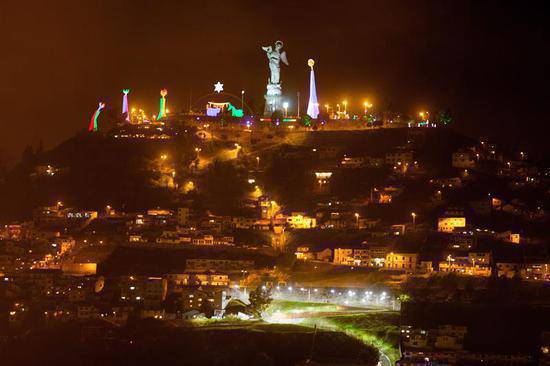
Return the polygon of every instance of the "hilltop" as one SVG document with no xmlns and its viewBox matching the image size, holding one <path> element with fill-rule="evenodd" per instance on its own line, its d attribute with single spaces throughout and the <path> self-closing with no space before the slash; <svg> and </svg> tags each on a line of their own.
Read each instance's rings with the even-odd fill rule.
<svg viewBox="0 0 550 366">
<path fill-rule="evenodd" d="M 201 173 L 189 168 L 197 158 L 196 150 L 199 145 L 202 151 L 199 159 L 214 161 L 233 144 L 232 137 L 222 134 L 220 138 L 204 142 L 197 137 L 194 129 L 174 133 L 174 138 L 166 140 L 145 140 L 117 139 L 105 134 L 80 134 L 45 152 L 27 151 L 20 163 L 9 172 L 0 187 L 0 213 L 3 218 L 28 218 L 35 207 L 62 201 L 68 206 L 92 209 L 100 209 L 109 204 L 129 211 L 142 210 L 153 207 L 178 207 L 189 195 L 182 195 L 181 186 Z M 261 155 L 265 184 L 277 193 L 277 184 L 269 174 L 269 164 L 277 164 L 277 158 L 294 151 L 334 149 L 337 153 L 329 159 L 288 160 L 295 166 L 287 167 L 289 171 L 302 171 L 316 168 L 316 164 L 337 166 L 342 155 L 362 155 L 366 154 L 380 156 L 403 145 L 415 150 L 415 156 L 429 169 L 444 170 L 449 165 L 451 153 L 461 146 L 472 144 L 470 140 L 447 129 L 437 128 L 433 129 L 385 129 L 362 131 L 320 131 L 276 132 L 281 138 L 260 146 L 245 138 L 239 139 L 243 159 L 237 159 L 232 162 L 238 170 L 225 173 L 237 174 L 239 179 L 222 179 L 226 184 L 223 199 L 227 198 L 232 182 L 236 185 L 246 180 L 246 171 L 252 169 L 247 158 Z M 276 172 L 278 181 L 292 183 L 293 175 L 283 170 Z M 211 196 L 218 193 L 208 191 L 205 183 L 201 192 Z M 235 194 L 245 194 L 246 190 L 235 187 Z M 164 167 L 159 159 L 167 156 L 169 160 Z M 52 169 L 52 174 L 47 173 L 48 166 Z M 209 201 L 215 203 L 221 199 L 217 198 Z M 286 190 L 290 197 L 294 193 Z"/>
</svg>

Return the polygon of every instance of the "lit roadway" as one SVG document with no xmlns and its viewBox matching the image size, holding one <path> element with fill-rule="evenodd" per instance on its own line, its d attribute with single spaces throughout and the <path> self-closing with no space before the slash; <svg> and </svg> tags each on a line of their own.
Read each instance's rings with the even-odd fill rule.
<svg viewBox="0 0 550 366">
<path fill-rule="evenodd" d="M 221 161 L 225 161 L 234 160 L 238 158 L 239 151 L 241 150 L 241 147 L 237 147 L 230 149 L 221 149 L 219 152 L 212 156 L 203 156 L 206 154 L 198 152 L 198 158 L 197 156 L 198 162 L 197 168 L 202 170 L 206 168 L 216 160 Z"/>
</svg>

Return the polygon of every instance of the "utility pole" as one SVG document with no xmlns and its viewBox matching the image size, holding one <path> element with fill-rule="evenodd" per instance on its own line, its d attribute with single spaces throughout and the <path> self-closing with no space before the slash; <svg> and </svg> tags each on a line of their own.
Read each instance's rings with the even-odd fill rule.
<svg viewBox="0 0 550 366">
<path fill-rule="evenodd" d="M 300 115 L 300 92 L 297 92 L 297 116 L 299 119 Z"/>
<path fill-rule="evenodd" d="M 192 87 L 190 87 L 189 102 L 189 113 L 193 112 L 192 111 Z"/>
<path fill-rule="evenodd" d="M 317 333 L 317 326 L 315 323 L 314 326 L 312 341 L 310 350 L 309 355 L 309 360 L 312 360 L 315 348 L 316 339 Z"/>
</svg>

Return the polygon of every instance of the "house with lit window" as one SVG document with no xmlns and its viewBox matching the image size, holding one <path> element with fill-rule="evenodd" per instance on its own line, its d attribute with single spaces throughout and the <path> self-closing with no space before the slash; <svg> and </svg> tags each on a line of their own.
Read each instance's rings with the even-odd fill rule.
<svg viewBox="0 0 550 366">
<path fill-rule="evenodd" d="M 386 255 L 385 263 L 384 264 L 384 268 L 390 270 L 400 270 L 410 272 L 415 272 L 418 265 L 419 253 L 413 252 L 394 252 L 392 251 Z"/>
</svg>

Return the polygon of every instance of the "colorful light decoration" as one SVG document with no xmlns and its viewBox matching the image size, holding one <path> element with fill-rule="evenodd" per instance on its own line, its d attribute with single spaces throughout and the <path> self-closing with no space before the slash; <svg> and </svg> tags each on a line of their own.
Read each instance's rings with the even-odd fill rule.
<svg viewBox="0 0 550 366">
<path fill-rule="evenodd" d="M 128 95 L 130 91 L 130 89 L 124 89 L 122 90 L 123 94 L 122 114 L 124 116 L 125 116 L 126 121 L 130 122 L 131 118 L 129 111 L 128 102 Z"/>
<path fill-rule="evenodd" d="M 162 118 L 166 117 L 166 98 L 165 98 L 168 92 L 167 89 L 162 89 L 160 92 L 161 97 L 160 100 L 160 108 L 159 113 L 157 117 L 157 120 L 160 120 Z"/>
<path fill-rule="evenodd" d="M 313 59 L 308 59 L 308 66 L 311 68 L 310 73 L 310 87 L 309 100 L 308 104 L 307 113 L 311 118 L 316 119 L 319 114 L 319 105 L 316 92 L 315 77 L 313 68 L 315 63 Z"/>
<path fill-rule="evenodd" d="M 219 81 L 215 84 L 214 85 L 214 91 L 215 93 L 219 93 L 223 92 L 223 86 L 224 84 Z"/>
<path fill-rule="evenodd" d="M 228 103 L 228 112 L 229 110 L 232 114 L 232 117 L 241 118 L 244 116 L 244 113 L 242 109 L 238 109 L 234 107 L 231 103 Z"/>
<path fill-rule="evenodd" d="M 89 131 L 91 132 L 95 132 L 98 130 L 98 126 L 97 121 L 102 109 L 105 107 L 105 103 L 101 102 L 100 101 L 98 108 L 94 113 L 91 119 L 89 127 Z"/>
</svg>

